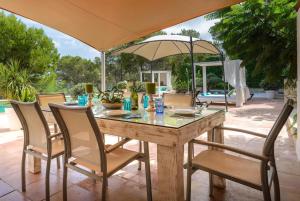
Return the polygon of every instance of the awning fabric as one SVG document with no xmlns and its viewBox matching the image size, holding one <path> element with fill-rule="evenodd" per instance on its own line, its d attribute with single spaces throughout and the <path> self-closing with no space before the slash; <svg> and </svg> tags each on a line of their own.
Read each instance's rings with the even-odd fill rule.
<svg viewBox="0 0 300 201">
<path fill-rule="evenodd" d="M 48 26 L 71 36 L 93 47 L 98 50 L 105 51 L 122 44 L 168 27 L 188 20 L 211 12 L 243 1 L 241 0 L 150 0 L 0 0 L 0 8 Z"/>
<path fill-rule="evenodd" d="M 159 36 L 154 36 L 147 39 L 135 45 L 130 46 L 130 47 L 118 50 L 112 53 L 116 55 L 123 53 L 130 53 L 138 55 L 143 57 L 149 60 L 149 61 L 153 61 L 161 58 L 173 55 L 184 54 L 190 54 L 190 37 L 186 36 L 178 35 L 157 35 Z M 220 54 L 219 50 L 210 42 L 196 38 L 192 38 L 193 44 L 193 53 L 212 54 L 217 55 L 215 54 Z"/>
</svg>

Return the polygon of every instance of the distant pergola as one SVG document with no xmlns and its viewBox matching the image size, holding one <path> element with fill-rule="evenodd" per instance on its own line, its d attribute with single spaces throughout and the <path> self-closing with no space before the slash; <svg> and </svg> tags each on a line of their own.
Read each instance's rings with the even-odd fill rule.
<svg viewBox="0 0 300 201">
<path fill-rule="evenodd" d="M 233 88 L 234 86 L 236 95 L 235 96 L 234 101 L 237 107 L 241 107 L 246 102 L 250 95 L 248 87 L 246 85 L 246 80 L 245 69 L 240 66 L 242 62 L 241 60 L 227 60 L 223 61 L 219 61 L 199 62 L 195 63 L 195 69 L 194 67 L 195 71 L 197 67 L 202 67 L 202 82 L 203 89 L 202 91 L 204 95 L 207 94 L 207 67 L 222 67 L 223 73 L 223 78 L 224 83 L 229 83 Z M 227 108 L 228 103 L 228 99 L 229 97 L 232 102 L 232 98 L 227 96 L 226 88 L 224 88 L 224 100 Z M 218 99 L 223 98 L 218 96 L 219 97 L 212 98 L 214 97 L 211 97 L 212 101 L 214 99 Z M 206 97 L 205 100 L 206 101 L 210 99 L 209 97 Z M 231 72 L 229 73 L 225 74 L 227 73 L 225 72 Z"/>
<path fill-rule="evenodd" d="M 195 71 L 197 67 L 202 67 L 202 79 L 203 93 L 207 93 L 207 75 L 206 71 L 207 67 L 216 66 L 221 66 L 223 65 L 221 61 L 212 61 L 208 62 L 198 62 L 194 64 L 195 66 Z"/>
</svg>

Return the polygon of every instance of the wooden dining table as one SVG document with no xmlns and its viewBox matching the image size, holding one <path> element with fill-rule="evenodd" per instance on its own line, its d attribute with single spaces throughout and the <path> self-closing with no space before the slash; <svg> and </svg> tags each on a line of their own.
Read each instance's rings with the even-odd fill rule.
<svg viewBox="0 0 300 201">
<path fill-rule="evenodd" d="M 225 114 L 224 110 L 216 109 L 204 109 L 201 113 L 194 116 L 183 116 L 174 114 L 174 112 L 167 110 L 162 114 L 157 114 L 154 112 L 147 112 L 143 110 L 134 112 L 140 114 L 140 118 L 134 118 L 114 117 L 106 115 L 104 112 L 95 112 L 94 116 L 101 132 L 104 133 L 153 143 L 157 145 L 157 162 L 158 188 L 158 200 L 163 201 L 183 201 L 184 199 L 184 145 L 191 140 L 207 132 L 208 134 L 208 140 L 211 140 L 212 130 L 214 127 L 214 141 L 224 144 L 223 131 L 215 127 L 221 126 L 225 120 Z M 225 182 L 223 178 L 214 176 L 214 185 L 221 187 L 225 187 Z M 53 116 L 49 109 L 42 109 L 46 119 L 53 120 Z"/>
</svg>

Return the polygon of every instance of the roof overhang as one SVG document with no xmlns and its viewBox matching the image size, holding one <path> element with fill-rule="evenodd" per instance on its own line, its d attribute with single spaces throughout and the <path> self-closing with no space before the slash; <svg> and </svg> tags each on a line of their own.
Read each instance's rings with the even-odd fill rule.
<svg viewBox="0 0 300 201">
<path fill-rule="evenodd" d="M 0 8 L 40 23 L 60 31 L 73 37 L 93 47 L 98 50 L 105 51 L 109 49 L 134 40 L 138 38 L 188 20 L 217 10 L 235 4 L 242 2 L 242 0 L 156 0 L 86 0 L 0 0 Z"/>
</svg>

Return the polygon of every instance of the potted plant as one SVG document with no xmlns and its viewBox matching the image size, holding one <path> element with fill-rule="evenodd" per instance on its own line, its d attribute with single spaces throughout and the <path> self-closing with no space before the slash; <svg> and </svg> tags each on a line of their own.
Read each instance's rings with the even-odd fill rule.
<svg viewBox="0 0 300 201">
<path fill-rule="evenodd" d="M 103 105 L 106 109 L 121 109 L 122 105 L 123 95 L 123 91 L 120 90 L 116 87 L 114 87 L 110 90 L 108 90 L 104 92 L 100 90 L 99 97 Z"/>
</svg>

